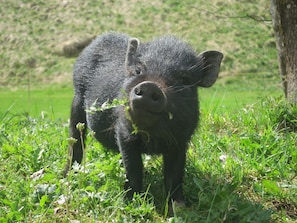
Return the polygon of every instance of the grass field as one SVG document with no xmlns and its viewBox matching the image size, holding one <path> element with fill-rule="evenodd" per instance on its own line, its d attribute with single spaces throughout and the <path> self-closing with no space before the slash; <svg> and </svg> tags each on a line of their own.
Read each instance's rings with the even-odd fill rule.
<svg viewBox="0 0 297 223">
<path fill-rule="evenodd" d="M 171 0 L 157 1 L 125 0 L 113 1 L 71 1 L 3 0 L 0 9 L 0 154 L 0 222 L 182 222 L 218 222 L 290 223 L 297 222 L 297 153 L 296 149 L 297 109 L 285 103 L 278 73 L 277 58 L 269 12 L 269 1 L 225 1 L 217 0 L 207 1 L 193 0 L 179 1 Z M 201 122 L 189 145 L 185 178 L 185 195 L 191 205 L 184 207 L 175 207 L 173 216 L 168 216 L 162 176 L 162 160 L 158 157 L 143 157 L 146 169 L 143 194 L 136 195 L 131 202 L 124 199 L 123 183 L 125 178 L 120 155 L 107 151 L 88 134 L 86 160 L 82 166 L 76 166 L 66 179 L 61 176 L 66 163 L 68 143 L 68 122 L 73 91 L 71 83 L 71 74 L 75 56 L 66 56 L 63 47 L 74 41 L 102 33 L 108 30 L 114 30 L 126 32 L 144 41 L 163 34 L 172 33 L 190 42 L 198 50 L 214 49 L 222 51 L 225 55 L 219 80 L 212 88 L 199 90 L 201 106 Z"/>
</svg>

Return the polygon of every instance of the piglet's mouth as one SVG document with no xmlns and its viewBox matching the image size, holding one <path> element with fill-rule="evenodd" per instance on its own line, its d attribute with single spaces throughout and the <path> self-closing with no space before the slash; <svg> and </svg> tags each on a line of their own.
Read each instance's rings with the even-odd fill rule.
<svg viewBox="0 0 297 223">
<path fill-rule="evenodd" d="M 165 111 L 157 112 L 151 111 L 144 108 L 135 108 L 135 107 L 130 110 L 130 115 L 132 115 L 132 119 L 134 117 L 139 117 L 141 119 L 152 119 L 152 121 L 155 119 L 163 118 L 161 117 L 164 116 Z"/>
<path fill-rule="evenodd" d="M 135 124 L 139 129 L 150 132 L 153 131 L 153 132 L 157 132 L 161 129 L 162 129 L 171 122 L 172 119 L 174 119 L 174 115 L 170 112 L 164 110 L 160 112 L 155 112 L 149 111 L 146 109 L 139 107 L 135 107 L 131 108 L 130 106 L 129 113 L 129 118 L 132 124 Z"/>
<path fill-rule="evenodd" d="M 155 118 L 160 117 L 164 118 L 165 116 L 170 120 L 174 119 L 173 118 L 173 114 L 171 112 L 165 111 L 164 110 L 160 112 L 155 112 L 149 111 L 143 108 L 132 108 L 134 109 L 130 110 L 130 114 L 133 113 L 131 114 L 147 117 L 149 118 L 150 117 L 154 119 Z"/>
<path fill-rule="evenodd" d="M 155 126 L 160 126 L 164 121 L 164 119 L 168 118 L 168 115 L 164 110 L 160 112 L 153 112 L 143 108 L 137 108 L 133 107 L 129 112 L 131 119 L 132 123 L 136 124 L 139 127 L 143 129 L 153 128 Z"/>
</svg>

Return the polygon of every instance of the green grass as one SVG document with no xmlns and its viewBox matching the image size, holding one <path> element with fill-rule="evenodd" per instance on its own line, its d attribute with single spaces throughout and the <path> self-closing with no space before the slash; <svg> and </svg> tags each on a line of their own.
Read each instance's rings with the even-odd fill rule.
<svg viewBox="0 0 297 223">
<path fill-rule="evenodd" d="M 217 109 L 228 109 L 229 111 L 236 110 L 245 105 L 253 103 L 257 101 L 264 96 L 268 95 L 273 96 L 279 96 L 283 94 L 279 83 L 280 81 L 278 76 L 267 76 L 263 75 L 257 79 L 253 77 L 255 74 L 242 74 L 235 77 L 221 77 L 214 86 L 208 89 L 204 89 L 202 88 L 199 90 L 202 107 L 208 109 L 210 105 L 216 104 Z M 1 103 L 0 112 L 5 112 L 8 110 L 12 113 L 25 113 L 35 117 L 43 115 L 48 115 L 52 118 L 68 118 L 70 113 L 70 107 L 73 95 L 73 89 L 71 84 L 52 84 L 47 86 L 43 85 L 39 86 L 40 87 L 32 86 L 30 89 L 26 88 L 20 88 L 12 89 L 6 88 L 0 89 L 0 99 Z"/>
<path fill-rule="evenodd" d="M 178 1 L 174 0 L 156 1 L 131 0 L 71 1 L 3 0 L 0 9 L 0 63 L 0 222 L 85 222 L 244 222 L 284 222 L 288 223 L 297 222 L 297 154 L 296 149 L 297 109 L 285 103 L 278 73 L 277 58 L 269 12 L 269 1 L 194 0 Z M 145 168 L 144 193 L 136 196 L 129 202 L 124 199 L 123 183 L 125 178 L 120 155 L 108 152 L 89 135 L 87 139 L 86 162 L 71 172 L 66 179 L 61 176 L 66 163 L 68 143 L 68 122 L 73 91 L 71 83 L 72 69 L 75 58 L 68 57 L 62 52 L 66 42 L 100 34 L 109 30 L 125 32 L 144 41 L 168 33 L 177 35 L 192 44 L 197 51 L 213 49 L 222 51 L 225 55 L 219 80 L 211 89 L 200 89 L 201 122 L 189 145 L 185 178 L 185 194 L 191 204 L 188 208 L 176 207 L 172 218 L 167 216 L 166 195 L 163 188 L 162 161 L 161 157 L 144 157 Z"/>
<path fill-rule="evenodd" d="M 42 115 L 47 116 L 51 116 L 52 119 L 58 118 L 62 118 L 67 119 L 70 113 L 70 107 L 73 94 L 72 86 L 68 85 L 54 85 L 50 87 L 37 88 L 31 89 L 20 89 L 14 90 L 4 89 L 0 90 L 0 95 L 1 107 L 0 112 L 4 112 L 8 110 L 12 113 L 24 113 L 32 115 L 30 116 L 38 117 Z"/>
<path fill-rule="evenodd" d="M 153 0 L 149 2 L 141 0 L 133 0 L 129 1 L 123 0 L 113 1 L 105 0 L 97 1 L 93 0 L 87 1 L 62 1 L 58 0 L 46 1 L 29 0 L 20 2 L 16 0 L 5 0 L 1 3 L 0 16 L 1 39 L 0 50 L 1 65 L 0 70 L 0 86 L 27 85 L 28 81 L 32 81 L 32 85 L 43 83 L 71 83 L 71 74 L 74 58 L 65 57 L 61 52 L 65 43 L 72 40 L 101 34 L 109 30 L 124 32 L 136 37 L 143 41 L 149 40 L 156 36 L 167 34 L 174 34 L 188 41 L 199 51 L 210 49 L 221 50 L 225 55 L 222 68 L 224 75 L 234 75 L 240 73 L 268 73 L 277 74 L 277 56 L 274 41 L 273 31 L 269 11 L 269 1 L 264 0 L 256 1 L 228 1 L 215 0 L 206 2 L 201 0 L 188 0 L 184 1 L 168 0 L 161 1 Z"/>
<path fill-rule="evenodd" d="M 66 163 L 68 142 L 68 125 L 67 121 L 72 93 L 72 89 L 68 86 L 53 87 L 30 91 L 31 100 L 41 107 L 31 110 L 23 110 L 26 103 L 22 100 L 10 110 L 2 109 L 0 113 L 0 174 L 1 197 L 0 208 L 0 222 L 68 222 L 73 219 L 82 222 L 287 222 L 296 222 L 297 169 L 296 136 L 296 108 L 290 106 L 285 103 L 280 88 L 276 85 L 277 81 L 273 77 L 267 78 L 265 84 L 256 79 L 248 78 L 249 74 L 234 78 L 223 78 L 211 89 L 200 89 L 201 107 L 201 120 L 200 127 L 194 135 L 189 146 L 185 179 L 185 194 L 191 203 L 189 207 L 175 209 L 175 216 L 166 219 L 166 195 L 163 188 L 162 170 L 162 160 L 157 157 L 143 157 L 146 168 L 144 194 L 137 196 L 130 202 L 125 201 L 123 186 L 125 176 L 119 155 L 107 151 L 89 135 L 87 139 L 86 163 L 78 167 L 64 180 L 62 173 Z M 4 104 L 17 97 L 18 92 L 28 99 L 28 90 L 20 90 L 2 97 Z M 40 175 L 33 175 L 41 170 Z M 55 98 L 59 103 L 55 104 Z"/>
<path fill-rule="evenodd" d="M 64 179 L 62 173 L 66 162 L 68 139 L 68 125 L 65 119 L 53 119 L 51 115 L 34 117 L 24 114 L 2 113 L 0 129 L 0 187 L 0 222 L 67 222 L 74 219 L 83 222 L 246 222 L 293 222 L 297 221 L 296 210 L 297 180 L 296 175 L 297 171 L 296 134 L 291 131 L 296 130 L 296 109 L 289 106 L 280 97 L 265 97 L 252 104 L 235 108 L 230 113 L 227 107 L 218 109 L 218 104 L 209 97 L 208 107 L 203 106 L 200 127 L 194 135 L 190 144 L 186 166 L 185 185 L 185 194 L 192 206 L 184 208 L 176 208 L 174 217 L 166 218 L 166 196 L 163 189 L 162 170 L 162 160 L 156 157 L 145 157 L 146 169 L 144 195 L 135 197 L 130 203 L 124 200 L 123 182 L 125 178 L 119 155 L 108 152 L 89 136 L 87 144 L 86 162 Z M 39 175 L 32 175 L 41 170 Z"/>
</svg>

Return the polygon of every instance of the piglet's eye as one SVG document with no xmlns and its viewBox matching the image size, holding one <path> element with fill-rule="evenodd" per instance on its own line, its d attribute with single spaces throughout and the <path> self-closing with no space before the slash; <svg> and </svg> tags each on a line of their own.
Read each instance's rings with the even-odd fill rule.
<svg viewBox="0 0 297 223">
<path fill-rule="evenodd" d="M 141 73 L 141 68 L 137 67 L 139 68 L 136 68 L 135 73 L 136 75 L 140 75 Z"/>
</svg>

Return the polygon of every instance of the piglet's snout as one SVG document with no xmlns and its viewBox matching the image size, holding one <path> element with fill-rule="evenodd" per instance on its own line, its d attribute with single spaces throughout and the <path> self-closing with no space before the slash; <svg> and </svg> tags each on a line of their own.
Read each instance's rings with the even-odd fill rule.
<svg viewBox="0 0 297 223">
<path fill-rule="evenodd" d="M 165 109 L 166 103 L 166 97 L 164 93 L 154 82 L 148 81 L 144 81 L 135 86 L 130 93 L 130 104 L 132 108 L 132 110 L 137 109 L 143 109 L 150 112 L 161 112 Z"/>
</svg>

